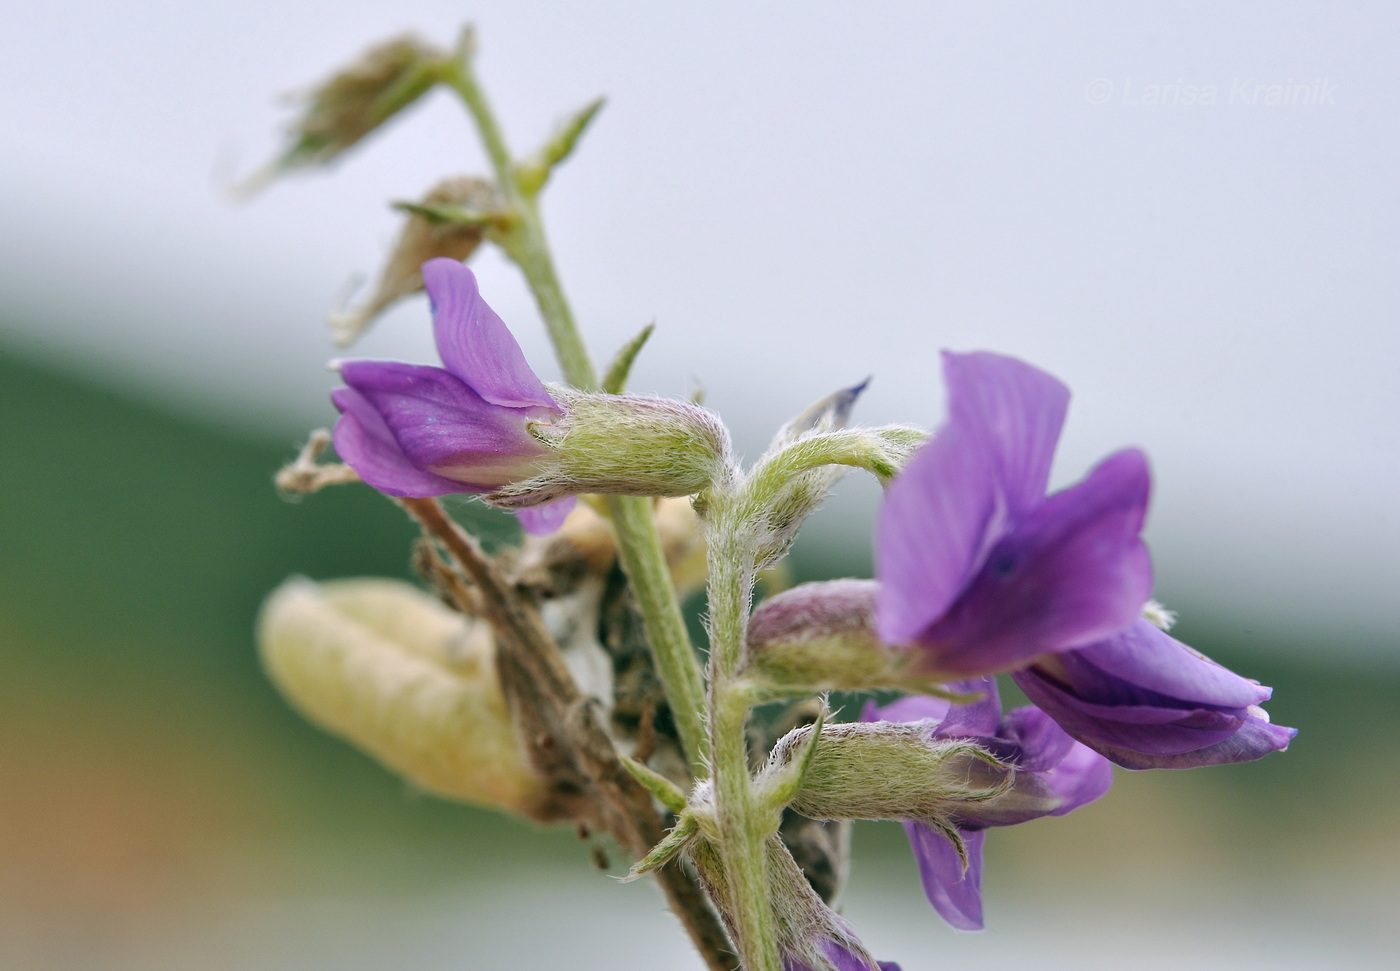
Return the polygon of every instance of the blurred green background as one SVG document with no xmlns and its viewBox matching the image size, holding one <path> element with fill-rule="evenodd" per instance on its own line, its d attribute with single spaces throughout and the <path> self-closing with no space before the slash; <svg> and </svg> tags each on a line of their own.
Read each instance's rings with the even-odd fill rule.
<svg viewBox="0 0 1400 971">
<path fill-rule="evenodd" d="M 274 492 L 270 475 L 296 448 L 163 412 L 89 381 L 0 354 L 0 966 L 19 968 L 258 968 L 693 967 L 655 892 L 645 885 L 618 886 L 590 869 L 590 849 L 567 830 L 540 831 L 507 818 L 414 793 L 360 754 L 311 728 L 282 703 L 258 669 L 250 633 L 261 597 L 286 576 L 406 575 L 411 527 L 395 507 L 364 487 L 335 488 L 293 503 Z M 1039 967 L 1255 967 L 1388 966 L 1397 900 L 1400 680 L 1395 669 L 1363 665 L 1344 642 L 1260 645 L 1247 635 L 1248 618 L 1203 619 L 1176 602 L 1186 618 L 1177 633 L 1217 659 L 1276 688 L 1273 720 L 1302 729 L 1291 751 L 1250 765 L 1173 773 L 1119 773 L 1114 792 L 1072 816 L 997 832 L 989 844 L 986 935 L 953 935 L 924 904 L 898 826 L 860 829 L 848 911 L 872 947 L 910 970 L 975 960 L 1032 961 Z M 804 578 L 868 570 L 864 551 L 805 545 L 794 568 Z"/>
</svg>

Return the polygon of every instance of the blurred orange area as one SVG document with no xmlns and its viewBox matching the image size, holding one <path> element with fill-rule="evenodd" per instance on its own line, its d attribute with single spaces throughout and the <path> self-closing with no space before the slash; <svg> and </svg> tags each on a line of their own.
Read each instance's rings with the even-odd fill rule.
<svg viewBox="0 0 1400 971">
<path fill-rule="evenodd" d="M 226 862 L 248 832 L 256 790 L 238 783 L 199 737 L 185 733 L 161 711 L 123 706 L 120 699 L 54 697 L 38 690 L 17 696 L 12 683 L 4 692 L 0 757 L 0 936 L 0 957 L 16 948 L 44 953 L 82 941 L 85 949 L 103 950 L 147 938 L 188 917 L 191 906 L 218 897 L 235 871 Z"/>
</svg>

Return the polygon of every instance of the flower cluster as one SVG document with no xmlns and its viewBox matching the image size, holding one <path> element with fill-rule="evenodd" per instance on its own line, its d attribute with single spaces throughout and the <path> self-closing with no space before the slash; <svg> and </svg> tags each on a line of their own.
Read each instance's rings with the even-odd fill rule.
<svg viewBox="0 0 1400 971">
<path fill-rule="evenodd" d="M 899 971 L 875 959 L 834 907 L 846 874 L 851 820 L 896 820 L 906 826 L 928 900 L 954 928 L 981 929 L 983 849 L 987 829 L 1073 812 L 1107 792 L 1115 764 L 1132 769 L 1194 767 L 1252 760 L 1287 747 L 1295 731 L 1272 725 L 1261 707 L 1271 691 L 1216 664 L 1153 625 L 1152 562 L 1141 536 L 1152 482 L 1145 454 L 1130 448 L 1103 459 L 1079 484 L 1049 495 L 1049 473 L 1070 398 L 1061 381 L 1020 361 L 990 353 L 943 354 L 949 419 L 933 436 L 912 426 L 850 427 L 862 383 L 825 397 L 783 426 L 751 468 L 739 466 L 720 418 L 690 402 L 621 392 L 650 327 L 622 349 L 600 380 L 564 295 L 540 219 L 539 194 L 603 104 L 591 101 L 531 155 L 512 154 L 474 72 L 475 38 L 468 29 L 451 52 L 405 37 L 383 43 L 315 89 L 281 157 L 246 187 L 292 169 L 332 162 L 435 87 L 455 92 L 478 128 L 492 172 L 445 180 L 416 204 L 373 296 L 332 326 L 349 343 L 389 303 L 426 289 L 442 366 L 359 360 L 340 362 L 333 444 L 346 465 L 317 465 L 327 434 L 319 431 L 278 483 L 303 492 L 358 478 L 397 500 L 429 536 L 414 561 L 438 599 L 386 581 L 290 582 L 270 598 L 258 628 L 267 672 L 306 715 L 430 791 L 609 836 L 636 859 L 628 879 L 654 875 L 710 968 L 755 971 Z M 759 573 L 779 563 L 843 472 L 869 471 L 887 489 L 876 536 L 876 577 L 805 584 L 752 604 Z M 520 268 L 535 297 L 569 386 L 545 385 L 462 261 L 489 244 Z M 528 533 L 520 548 L 487 555 L 433 499 L 463 492 L 517 514 Z M 827 691 L 898 691 L 884 707 L 867 702 L 857 722 L 835 723 L 826 708 Z M 702 667 L 679 600 L 706 577 L 708 652 Z M 1032 704 L 1002 713 L 996 678 L 1011 677 Z M 760 725 L 753 711 L 775 701 L 787 707 Z M 610 499 L 573 508 L 583 495 Z"/>
<path fill-rule="evenodd" d="M 832 396 L 783 430 L 754 475 L 774 503 L 802 493 L 777 543 L 771 507 L 748 509 L 753 523 L 749 570 L 781 557 L 798 525 L 819 504 L 841 463 L 880 470 L 893 461 L 877 532 L 876 579 L 805 584 L 762 602 L 748 624 L 736 678 L 753 699 L 801 698 L 826 690 L 898 689 L 911 693 L 882 707 L 867 702 L 860 723 L 798 729 L 779 740 L 754 782 L 759 793 L 785 792 L 777 804 L 813 820 L 894 819 L 905 824 L 929 902 L 956 929 L 982 928 L 982 855 L 986 829 L 1070 812 L 1107 792 L 1113 763 L 1130 768 L 1180 768 L 1250 760 L 1286 748 L 1295 731 L 1272 725 L 1259 706 L 1271 692 L 1205 658 L 1144 619 L 1152 584 L 1151 560 L 1141 537 L 1151 485 L 1146 457 L 1133 448 L 1108 456 L 1075 486 L 1047 495 L 1051 464 L 1070 394 L 1054 377 L 1014 359 L 988 353 L 943 354 L 950 417 L 920 448 L 908 429 L 843 431 L 858 388 Z M 365 481 L 389 495 L 416 498 L 471 492 L 518 513 L 532 532 L 554 530 L 583 491 L 659 496 L 704 494 L 706 507 L 736 488 L 724 427 L 706 411 L 662 399 L 545 388 L 463 264 L 440 257 L 422 265 L 443 367 L 375 361 L 342 361 L 335 448 Z M 781 960 L 788 971 L 895 967 L 874 961 L 837 915 L 806 884 L 777 835 L 764 844 Z M 689 853 L 736 938 L 745 906 L 730 887 L 723 838 L 696 825 L 667 844 Z M 995 675 L 1008 673 L 1033 704 L 1002 714 Z M 702 781 L 686 811 L 723 819 L 716 788 Z"/>
</svg>

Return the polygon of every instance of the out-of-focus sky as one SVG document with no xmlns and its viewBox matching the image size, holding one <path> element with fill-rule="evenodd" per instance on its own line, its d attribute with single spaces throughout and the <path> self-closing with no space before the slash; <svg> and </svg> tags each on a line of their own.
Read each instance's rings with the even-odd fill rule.
<svg viewBox="0 0 1400 971">
<path fill-rule="evenodd" d="M 157 2 L 8 4 L 0 52 L 0 300 L 4 345 L 68 363 L 188 409 L 294 441 L 302 427 L 328 423 L 325 313 L 354 276 L 373 274 L 397 227 L 384 201 L 416 196 L 442 175 L 486 168 L 457 104 L 439 93 L 329 173 L 288 180 L 238 207 L 221 190 L 272 154 L 285 113 L 275 95 L 313 83 L 371 41 L 410 27 L 446 45 L 467 18 L 480 28 L 480 70 L 517 149 L 529 148 L 563 114 L 601 93 L 610 104 L 547 192 L 545 209 L 565 283 L 599 359 L 653 319 L 659 328 L 637 369 L 638 388 L 685 395 L 700 381 L 750 456 L 771 430 L 812 399 L 873 373 L 860 418 L 936 425 L 943 405 L 936 350 L 986 348 L 1018 355 L 1061 376 L 1076 394 L 1055 478 L 1069 483 L 1112 448 L 1140 444 L 1153 456 L 1157 485 L 1150 529 L 1162 595 L 1239 621 L 1265 648 L 1270 632 L 1305 631 L 1337 653 L 1354 644 L 1390 652 L 1400 518 L 1393 501 L 1400 472 L 1397 193 L 1400 182 L 1400 9 L 1386 3 L 924 4 L 721 3 L 689 6 L 594 3 Z M 514 271 L 492 255 L 477 263 L 484 290 L 546 377 L 557 374 L 528 296 Z M 355 353 L 433 360 L 421 300 L 388 317 Z M 869 535 L 875 489 L 852 484 L 815 526 L 857 545 Z"/>
</svg>

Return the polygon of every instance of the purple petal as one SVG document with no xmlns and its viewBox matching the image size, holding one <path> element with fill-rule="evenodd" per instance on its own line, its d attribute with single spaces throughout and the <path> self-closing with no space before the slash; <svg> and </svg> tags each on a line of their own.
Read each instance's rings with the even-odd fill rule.
<svg viewBox="0 0 1400 971">
<path fill-rule="evenodd" d="M 1130 769 L 1185 768 L 1250 761 L 1287 748 L 1297 730 L 1271 724 L 1263 710 L 1253 706 L 1233 712 L 1184 707 L 1175 708 L 1140 705 L 1094 705 L 1074 696 L 1034 667 L 1013 675 L 1028 697 L 1042 707 L 1074 737 L 1117 764 Z"/>
<path fill-rule="evenodd" d="M 952 422 L 919 449 L 902 472 L 887 487 L 877 532 L 875 573 L 880 585 L 876 616 L 876 632 L 885 643 L 899 645 L 910 641 L 948 610 L 971 581 L 989 549 L 1006 527 L 992 467 L 967 430 Z"/>
<path fill-rule="evenodd" d="M 829 939 L 823 942 L 823 949 L 836 971 L 871 971 L 870 965 L 864 956 L 858 954 L 849 948 L 836 941 Z"/>
<path fill-rule="evenodd" d="M 1051 769 L 1062 761 L 1075 743 L 1071 737 L 1052 719 L 1041 710 L 1032 706 L 1023 706 L 1008 712 L 1003 725 L 1001 734 L 1018 747 L 1017 767 L 1020 771 L 1039 772 Z"/>
<path fill-rule="evenodd" d="M 949 397 L 950 422 L 970 430 L 981 449 L 990 455 L 1011 519 L 1017 519 L 1039 504 L 1045 496 L 1053 455 L 1064 421 L 1070 397 L 1068 387 L 1049 374 L 1013 358 L 986 352 L 960 354 L 944 351 L 943 366 Z"/>
<path fill-rule="evenodd" d="M 460 262 L 447 258 L 435 258 L 422 265 L 422 276 L 433 307 L 435 337 L 440 356 L 447 370 L 468 384 L 479 396 L 492 404 L 518 408 L 541 407 L 559 411 L 558 406 L 530 367 L 509 329 L 481 297 L 474 273 Z"/>
<path fill-rule="evenodd" d="M 561 499 L 535 506 L 515 509 L 514 513 L 525 532 L 535 535 L 547 535 L 557 531 L 577 504 L 577 496 L 568 496 Z"/>
<path fill-rule="evenodd" d="M 1118 635 L 1080 649 L 1077 654 L 1104 674 L 1163 696 L 1224 708 L 1238 708 L 1261 703 L 1270 697 L 1271 690 L 1242 677 L 1195 651 L 1145 620 L 1138 621 Z"/>
<path fill-rule="evenodd" d="M 528 433 L 527 422 L 538 417 L 553 417 L 553 413 L 503 407 L 486 402 L 470 387 L 444 369 L 395 362 L 351 361 L 341 365 L 342 378 L 376 410 L 404 454 L 415 467 L 458 482 L 457 492 L 486 492 L 530 476 L 548 450 Z"/>
<path fill-rule="evenodd" d="M 997 735 L 1001 717 L 1001 706 L 995 677 L 984 677 L 950 684 L 946 686 L 950 691 L 967 694 L 981 693 L 982 697 L 978 700 L 967 704 L 953 704 L 935 734 L 941 737 L 989 738 Z"/>
<path fill-rule="evenodd" d="M 910 822 L 905 825 L 918 865 L 922 882 L 928 899 L 938 913 L 953 927 L 960 930 L 974 931 L 983 929 L 983 912 L 980 887 L 982 874 L 984 831 L 963 832 L 968 858 L 966 872 L 953 845 L 942 833 L 923 822 Z"/>
<path fill-rule="evenodd" d="M 1113 751 L 1132 751 L 1155 756 L 1178 755 L 1199 750 L 1226 740 L 1242 726 L 1246 716 L 1243 710 L 1230 712 L 1165 704 L 1158 705 L 1098 704 L 1080 697 L 1037 666 L 1014 672 L 1013 678 L 1030 700 L 1049 714 L 1073 737 L 1127 767 L 1136 767 L 1115 757 Z"/>
<path fill-rule="evenodd" d="M 332 401 L 343 414 L 334 427 L 333 444 L 340 458 L 353 468 L 367 484 L 390 496 L 423 498 L 463 492 L 463 484 L 419 469 L 410 462 L 377 410 L 358 392 L 350 388 L 339 388 L 332 393 Z"/>
<path fill-rule="evenodd" d="M 1043 773 L 1042 778 L 1063 800 L 1062 805 L 1050 815 L 1062 816 L 1103 796 L 1112 785 L 1112 763 L 1106 757 L 1079 743 L 1073 743 L 1071 748 L 1059 764 Z"/>
<path fill-rule="evenodd" d="M 941 723 L 953 705 L 948 699 L 922 695 L 912 695 L 897 699 L 889 705 L 878 708 L 873 700 L 868 700 L 862 711 L 861 722 L 881 721 L 903 723 L 930 720 Z"/>
<path fill-rule="evenodd" d="M 1083 482 L 1050 498 L 992 550 L 985 566 L 949 613 L 918 637 L 932 669 L 976 674 L 1008 669 L 1046 652 L 1060 651 L 1093 643 L 1131 625 L 1151 591 L 1151 567 L 1147 551 L 1139 536 L 1146 510 L 1150 481 L 1145 456 L 1133 449 L 1106 458 Z"/>
</svg>

